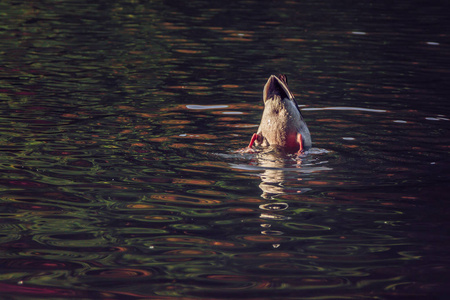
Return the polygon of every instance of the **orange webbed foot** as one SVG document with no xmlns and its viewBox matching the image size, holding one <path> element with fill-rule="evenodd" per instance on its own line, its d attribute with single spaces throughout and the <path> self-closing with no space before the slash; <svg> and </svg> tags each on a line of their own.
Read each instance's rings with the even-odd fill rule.
<svg viewBox="0 0 450 300">
<path fill-rule="evenodd" d="M 299 145 L 299 149 L 297 153 L 298 156 L 304 153 L 303 143 L 302 136 L 299 132 L 297 135 L 297 141 Z"/>
<path fill-rule="evenodd" d="M 252 148 L 255 142 L 259 137 L 259 135 L 255 133 L 253 135 L 249 144 L 246 148 L 241 148 L 243 149 L 238 150 L 238 152 L 245 153 L 254 153 L 258 152 L 256 150 Z"/>
<path fill-rule="evenodd" d="M 255 140 L 257 140 L 259 136 L 258 135 L 257 133 L 254 133 L 248 146 L 248 148 L 252 148 L 253 144 L 254 144 Z"/>
</svg>

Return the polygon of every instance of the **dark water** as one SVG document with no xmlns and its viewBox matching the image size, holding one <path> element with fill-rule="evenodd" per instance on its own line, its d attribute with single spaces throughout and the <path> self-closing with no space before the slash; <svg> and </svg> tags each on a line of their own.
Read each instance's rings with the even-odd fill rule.
<svg viewBox="0 0 450 300">
<path fill-rule="evenodd" d="M 450 248 L 449 228 L 450 56 L 448 5 L 426 1 L 101 1 L 63 1 L 9 1 L 0 3 L 0 191 L 0 297 L 8 299 L 62 298 L 243 299 L 443 299 L 448 295 Z M 262 110 L 262 88 L 270 74 L 286 73 L 312 134 L 313 149 L 299 158 L 272 153 L 243 154 L 235 151 L 246 146 L 257 127 Z"/>
</svg>

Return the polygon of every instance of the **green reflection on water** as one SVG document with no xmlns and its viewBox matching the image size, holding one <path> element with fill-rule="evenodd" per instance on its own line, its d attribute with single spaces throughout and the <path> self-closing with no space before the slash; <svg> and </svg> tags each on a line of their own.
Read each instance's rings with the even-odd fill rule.
<svg viewBox="0 0 450 300">
<path fill-rule="evenodd" d="M 131 291 L 141 298 L 163 295 L 211 298 L 229 296 L 262 297 L 297 297 L 299 289 L 305 297 L 384 297 L 392 289 L 401 296 L 428 292 L 421 285 L 436 284 L 435 259 L 446 261 L 444 232 L 446 227 L 442 198 L 445 182 L 447 156 L 446 118 L 447 96 L 445 62 L 439 54 L 448 52 L 444 44 L 424 44 L 426 38 L 444 42 L 447 35 L 435 33 L 446 26 L 436 26 L 448 10 L 437 14 L 433 4 L 426 4 L 427 27 L 412 21 L 426 15 L 412 9 L 414 1 L 384 7 L 385 3 L 285 2 L 212 2 L 207 5 L 197 1 L 91 3 L 62 1 L 53 3 L 0 3 L 2 36 L 0 90 L 1 204 L 2 281 L 39 287 L 95 290 L 118 298 Z M 286 165 L 267 168 L 259 164 L 257 156 L 235 154 L 257 127 L 261 108 L 261 89 L 269 73 L 288 72 L 291 86 L 304 110 L 318 148 L 301 162 L 290 160 Z M 280 194 L 260 196 L 261 173 L 275 169 L 282 177 L 273 182 Z M 273 200 L 281 200 L 290 206 L 276 214 L 268 211 Z M 360 108 L 348 111 L 320 109 L 334 106 Z M 419 282 L 408 291 L 408 282 Z M 238 163 L 248 168 L 235 168 Z"/>
</svg>

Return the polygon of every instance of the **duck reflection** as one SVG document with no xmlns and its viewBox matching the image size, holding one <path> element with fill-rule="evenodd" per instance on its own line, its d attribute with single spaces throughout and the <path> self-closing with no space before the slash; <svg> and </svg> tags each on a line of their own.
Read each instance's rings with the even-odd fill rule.
<svg viewBox="0 0 450 300">
<path fill-rule="evenodd" d="M 304 174 L 313 172 L 316 168 L 310 165 L 304 165 L 304 160 L 307 160 L 307 155 L 300 156 L 296 155 L 288 155 L 283 152 L 277 150 L 269 149 L 270 150 L 257 153 L 255 162 L 259 168 L 265 171 L 260 175 L 261 181 L 259 186 L 263 192 L 260 197 L 268 200 L 272 200 L 278 196 L 284 194 L 299 193 L 307 191 L 308 189 L 300 187 L 291 183 L 291 187 L 286 186 L 286 182 L 297 182 L 303 180 Z"/>
<path fill-rule="evenodd" d="M 273 248 L 278 248 L 282 240 L 281 236 L 285 234 L 283 231 L 279 230 L 283 226 L 277 226 L 280 222 L 285 222 L 295 218 L 294 212 L 290 210 L 290 204 L 297 200 L 301 202 L 303 194 L 311 190 L 310 185 L 305 183 L 316 176 L 311 174 L 331 170 L 333 169 L 327 167 L 328 161 L 323 155 L 330 152 L 324 149 L 312 148 L 307 152 L 300 155 L 296 154 L 288 154 L 276 148 L 265 148 L 251 153 L 239 151 L 240 155 L 246 156 L 248 160 L 242 164 L 231 164 L 232 168 L 244 171 L 251 171 L 253 175 L 257 174 L 260 179 L 259 187 L 262 191 L 261 198 L 263 201 L 258 205 L 259 213 L 259 217 L 261 229 L 260 234 L 269 237 L 273 237 L 263 240 L 272 241 Z"/>
<path fill-rule="evenodd" d="M 283 221 L 291 219 L 285 212 L 289 208 L 289 204 L 276 199 L 281 195 L 293 193 L 301 193 L 303 188 L 297 187 L 286 187 L 287 181 L 293 181 L 297 182 L 302 180 L 302 175 L 301 171 L 303 158 L 296 155 L 288 155 L 273 149 L 267 151 L 259 152 L 256 156 L 256 164 L 265 171 L 260 176 L 262 182 L 258 185 L 262 191 L 261 197 L 269 202 L 260 205 L 259 208 L 262 212 L 260 214 L 260 218 L 269 222 L 260 224 L 263 229 L 260 234 L 267 235 L 282 235 L 283 232 L 272 228 L 270 221 Z M 275 249 L 280 246 L 279 244 L 272 244 Z"/>
</svg>

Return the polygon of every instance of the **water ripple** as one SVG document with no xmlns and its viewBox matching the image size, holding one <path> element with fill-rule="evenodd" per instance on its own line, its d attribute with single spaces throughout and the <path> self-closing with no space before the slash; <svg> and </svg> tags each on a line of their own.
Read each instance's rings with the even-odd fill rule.
<svg viewBox="0 0 450 300">
<path fill-rule="evenodd" d="M 0 298 L 155 299 L 298 299 L 325 299 L 444 298 L 448 293 L 448 233 L 449 113 L 449 78 L 448 9 L 444 4 L 401 0 L 390 3 L 357 1 L 246 1 L 58 1 L 2 1 L 0 5 L 2 36 L 0 76 L 0 250 Z M 262 90 L 269 74 L 285 73 L 311 133 L 314 147 L 300 155 L 288 155 L 274 149 L 258 149 L 253 153 L 242 151 L 258 128 L 263 109 Z"/>
</svg>

